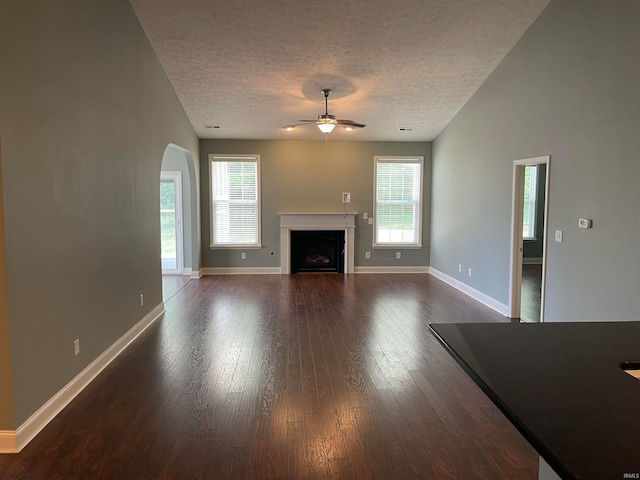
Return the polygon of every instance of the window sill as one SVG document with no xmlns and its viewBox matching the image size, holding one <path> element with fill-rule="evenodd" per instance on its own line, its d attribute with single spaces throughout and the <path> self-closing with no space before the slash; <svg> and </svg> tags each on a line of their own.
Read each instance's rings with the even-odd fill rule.
<svg viewBox="0 0 640 480">
<path fill-rule="evenodd" d="M 374 249 L 419 249 L 423 248 L 422 244 L 373 244 L 372 247 Z"/>
</svg>

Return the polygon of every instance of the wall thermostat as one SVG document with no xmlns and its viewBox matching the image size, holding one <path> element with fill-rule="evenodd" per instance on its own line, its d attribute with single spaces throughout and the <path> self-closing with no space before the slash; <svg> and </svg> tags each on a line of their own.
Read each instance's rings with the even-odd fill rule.
<svg viewBox="0 0 640 480">
<path fill-rule="evenodd" d="M 580 218 L 578 224 L 579 228 L 583 229 L 587 229 L 592 227 L 592 220 L 590 219 L 584 218 Z"/>
</svg>

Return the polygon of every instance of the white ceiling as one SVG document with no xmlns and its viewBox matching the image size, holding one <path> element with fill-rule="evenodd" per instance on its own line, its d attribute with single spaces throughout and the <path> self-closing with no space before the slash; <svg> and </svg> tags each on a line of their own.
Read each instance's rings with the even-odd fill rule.
<svg viewBox="0 0 640 480">
<path fill-rule="evenodd" d="M 435 138 L 478 88 L 551 0 L 326 0 L 318 3 L 301 0 L 130 0 L 139 19 L 200 138 L 324 140 L 324 135 L 312 124 L 287 133 L 283 127 L 300 119 L 314 119 L 324 112 L 323 88 L 330 88 L 329 113 L 340 119 L 350 119 L 368 126 L 349 132 L 337 127 L 330 135 L 331 140 L 427 141 Z M 415 128 L 413 132 L 399 133 L 401 127 Z M 219 129 L 205 128 L 215 124 Z"/>
</svg>

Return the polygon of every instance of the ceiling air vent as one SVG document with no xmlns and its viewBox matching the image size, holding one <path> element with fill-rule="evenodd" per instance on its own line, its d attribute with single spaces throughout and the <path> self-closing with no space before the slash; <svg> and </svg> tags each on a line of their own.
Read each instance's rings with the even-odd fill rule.
<svg viewBox="0 0 640 480">
<path fill-rule="evenodd" d="M 397 130 L 400 132 L 413 132 L 414 130 L 414 128 L 412 127 L 401 127 Z"/>
</svg>

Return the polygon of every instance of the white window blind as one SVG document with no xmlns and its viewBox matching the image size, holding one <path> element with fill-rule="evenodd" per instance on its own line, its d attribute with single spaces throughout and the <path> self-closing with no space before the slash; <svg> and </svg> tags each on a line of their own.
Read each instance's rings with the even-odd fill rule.
<svg viewBox="0 0 640 480">
<path fill-rule="evenodd" d="M 423 157 L 375 157 L 375 231 L 374 246 L 421 246 L 422 177 Z"/>
<path fill-rule="evenodd" d="M 260 246 L 260 206 L 259 183 L 259 156 L 224 156 L 210 155 L 211 189 L 211 246 L 215 247 L 226 246 Z"/>
<path fill-rule="evenodd" d="M 524 191 L 523 224 L 523 239 L 528 240 L 534 240 L 536 237 L 536 225 L 537 195 L 538 165 L 527 165 L 525 168 Z"/>
</svg>

